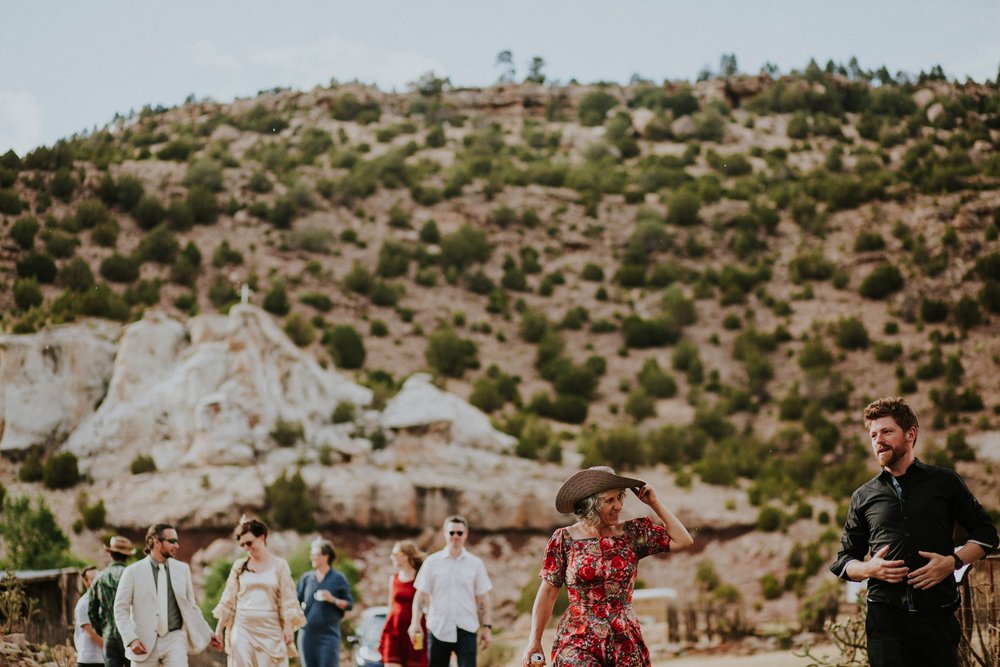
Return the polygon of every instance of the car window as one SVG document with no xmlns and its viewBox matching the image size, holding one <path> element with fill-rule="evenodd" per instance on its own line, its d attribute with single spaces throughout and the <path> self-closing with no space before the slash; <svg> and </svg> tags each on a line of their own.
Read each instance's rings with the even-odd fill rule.
<svg viewBox="0 0 1000 667">
<path fill-rule="evenodd" d="M 386 614 L 377 614 L 370 617 L 365 624 L 362 632 L 363 642 L 367 645 L 376 645 L 379 643 L 384 625 L 386 621 Z"/>
</svg>

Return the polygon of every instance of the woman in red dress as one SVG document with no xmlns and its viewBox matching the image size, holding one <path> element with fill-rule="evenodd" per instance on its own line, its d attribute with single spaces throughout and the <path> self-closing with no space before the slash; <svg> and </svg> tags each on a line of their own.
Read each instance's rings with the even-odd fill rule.
<svg viewBox="0 0 1000 667">
<path fill-rule="evenodd" d="M 565 482 L 557 495 L 556 506 L 561 513 L 573 512 L 580 518 L 575 524 L 556 530 L 547 545 L 539 589 L 533 606 L 531 630 L 522 658 L 524 667 L 535 667 L 546 662 L 541 642 L 543 631 L 551 616 L 559 588 L 565 584 L 568 589 L 570 605 L 561 619 L 551 653 L 553 667 L 649 667 L 650 658 L 631 602 L 639 559 L 652 554 L 683 549 L 694 543 L 685 527 L 658 499 L 653 489 L 640 480 L 617 476 L 611 468 L 600 466 L 577 472 Z M 659 524 L 646 517 L 619 522 L 626 492 L 630 488 L 664 523 Z M 542 655 L 542 661 L 530 662 L 532 655 Z"/>
<path fill-rule="evenodd" d="M 379 648 L 385 667 L 427 667 L 428 657 L 426 646 L 414 646 L 407 633 L 412 617 L 412 606 L 415 593 L 414 581 L 425 556 L 412 541 L 400 541 L 393 546 L 391 558 L 397 571 L 390 577 L 389 596 L 389 610 L 380 643 Z M 419 639 L 427 637 L 425 625 Z"/>
</svg>

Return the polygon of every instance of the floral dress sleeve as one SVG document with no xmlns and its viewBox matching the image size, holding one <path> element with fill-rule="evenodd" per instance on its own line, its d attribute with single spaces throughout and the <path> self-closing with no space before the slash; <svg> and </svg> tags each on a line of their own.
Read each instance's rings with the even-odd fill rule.
<svg viewBox="0 0 1000 667">
<path fill-rule="evenodd" d="M 552 536 L 547 544 L 542 568 L 539 576 L 554 587 L 558 589 L 564 584 L 566 571 L 566 559 L 563 546 L 565 529 L 560 527 Z"/>
<path fill-rule="evenodd" d="M 655 554 L 669 552 L 671 540 L 665 528 L 646 517 L 634 519 L 626 522 L 626 532 L 632 539 L 632 548 L 638 559 Z"/>
</svg>

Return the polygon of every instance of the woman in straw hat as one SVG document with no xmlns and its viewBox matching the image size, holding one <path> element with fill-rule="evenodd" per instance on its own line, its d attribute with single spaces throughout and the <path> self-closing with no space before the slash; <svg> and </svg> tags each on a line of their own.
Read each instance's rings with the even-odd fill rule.
<svg viewBox="0 0 1000 667">
<path fill-rule="evenodd" d="M 540 576 L 542 580 L 533 606 L 531 631 L 522 658 L 524 667 L 535 667 L 546 662 L 541 642 L 543 631 L 551 616 L 559 588 L 565 584 L 568 590 L 570 605 L 560 622 L 551 653 L 554 667 L 640 667 L 650 665 L 650 660 L 631 601 L 639 559 L 653 554 L 687 548 L 694 542 L 685 527 L 659 500 L 654 490 L 640 480 L 616 475 L 610 467 L 598 466 L 575 473 L 561 487 L 556 498 L 556 509 L 562 513 L 573 513 L 580 519 L 573 525 L 556 530 L 548 543 Z M 659 525 L 646 517 L 619 522 L 627 489 L 632 489 L 638 498 L 652 509 L 663 524 Z"/>
</svg>

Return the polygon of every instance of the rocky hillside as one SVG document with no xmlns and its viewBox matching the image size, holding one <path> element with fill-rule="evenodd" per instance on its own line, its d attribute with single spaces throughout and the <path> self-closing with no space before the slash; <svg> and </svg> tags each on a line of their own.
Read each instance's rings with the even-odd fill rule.
<svg viewBox="0 0 1000 667">
<path fill-rule="evenodd" d="M 786 75 L 605 86 L 512 85 L 464 91 L 428 77 L 406 94 L 347 84 L 305 91 L 275 90 L 229 104 L 196 101 L 172 109 L 151 109 L 23 156 L 0 155 L 0 311 L 7 334 L 0 345 L 3 475 L 9 493 L 29 490 L 73 456 L 92 501 L 104 499 L 110 527 L 135 529 L 148 522 L 151 499 L 177 493 L 177 519 L 216 530 L 230 525 L 243 508 L 263 512 L 288 527 L 412 532 L 456 509 L 498 536 L 523 529 L 537 540 L 561 520 L 549 506 L 557 484 L 578 465 L 602 462 L 637 470 L 662 487 L 701 539 L 728 545 L 713 554 L 754 554 L 752 569 L 730 572 L 747 599 L 761 597 L 760 574 L 772 567 L 786 590 L 800 593 L 830 549 L 839 507 L 872 469 L 857 418 L 866 401 L 884 394 L 905 394 L 921 416 L 920 456 L 958 468 L 993 512 L 999 512 L 1000 406 L 998 318 L 1000 303 L 1000 95 L 995 87 L 930 78 L 902 81 L 809 68 Z M 66 526 L 77 517 L 76 488 L 48 494 Z M 678 565 L 690 584 L 702 553 Z M 414 373 L 429 371 L 444 394 Z M 311 511 L 286 512 L 306 497 Z M 651 582 L 685 585 L 665 573 Z"/>
</svg>

